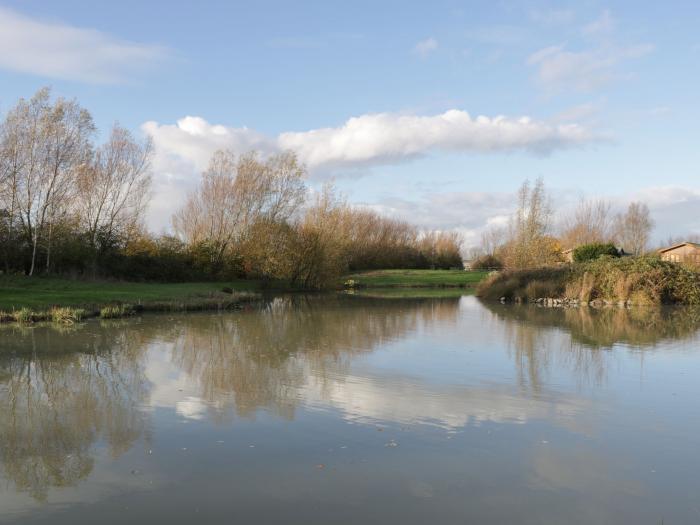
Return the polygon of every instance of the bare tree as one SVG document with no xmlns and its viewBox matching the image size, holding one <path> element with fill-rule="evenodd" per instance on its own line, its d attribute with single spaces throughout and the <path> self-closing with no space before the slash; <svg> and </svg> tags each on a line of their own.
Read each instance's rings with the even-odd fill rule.
<svg viewBox="0 0 700 525">
<path fill-rule="evenodd" d="M 585 244 L 609 241 L 612 235 L 612 226 L 613 218 L 611 212 L 611 204 L 607 201 L 601 199 L 589 200 L 581 199 L 573 213 L 564 219 L 562 228 L 561 239 L 563 245 L 572 248 Z"/>
<path fill-rule="evenodd" d="M 650 215 L 649 207 L 644 203 L 638 202 L 631 202 L 625 214 L 618 214 L 615 219 L 614 230 L 614 236 L 616 243 L 620 245 L 623 249 L 635 255 L 640 255 L 644 253 L 648 245 L 650 234 L 653 228 L 654 223 Z"/>
<path fill-rule="evenodd" d="M 547 264 L 553 262 L 557 259 L 559 250 L 556 242 L 549 234 L 551 229 L 552 215 L 552 208 L 550 199 L 546 191 L 543 180 L 539 178 L 531 188 L 529 181 L 524 182 L 518 192 L 518 207 L 509 225 L 508 239 L 504 248 L 505 263 L 508 267 L 517 268 L 525 268 Z"/>
<path fill-rule="evenodd" d="M 0 124 L 0 211 L 2 222 L 1 235 L 5 270 L 10 271 L 10 254 L 13 248 L 19 203 L 19 190 L 20 176 L 25 166 L 27 151 L 23 141 L 27 139 L 25 127 L 27 123 L 24 113 L 24 108 L 15 107 Z"/>
<path fill-rule="evenodd" d="M 480 249 L 483 255 L 495 256 L 497 251 L 502 247 L 507 237 L 507 228 L 495 226 L 491 225 L 481 233 L 481 244 Z"/>
<path fill-rule="evenodd" d="M 90 138 L 95 129 L 90 114 L 75 101 L 61 98 L 51 103 L 49 88 L 42 88 L 28 101 L 21 99 L 9 114 L 9 119 L 21 119 L 21 124 L 16 127 L 21 136 L 18 140 L 22 147 L 20 168 L 17 173 L 17 202 L 21 225 L 31 249 L 31 261 L 29 275 L 33 275 L 36 267 L 37 248 L 41 237 L 46 236 L 47 251 L 50 255 L 51 238 L 49 226 L 51 219 L 57 216 L 74 195 L 74 176 L 77 168 L 86 162 L 90 151 Z"/>
<path fill-rule="evenodd" d="M 150 138 L 139 144 L 129 131 L 115 124 L 108 141 L 95 152 L 91 160 L 82 166 L 77 175 L 77 195 L 76 210 L 86 232 L 93 250 L 98 250 L 98 234 L 112 242 L 116 236 L 128 234 L 142 219 L 143 213 L 148 203 L 151 182 L 150 165 L 153 149 Z"/>
</svg>

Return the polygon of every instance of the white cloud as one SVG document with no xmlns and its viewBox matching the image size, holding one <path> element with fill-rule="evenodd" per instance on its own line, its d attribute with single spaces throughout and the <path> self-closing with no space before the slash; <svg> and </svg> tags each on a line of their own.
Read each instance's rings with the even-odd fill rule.
<svg viewBox="0 0 700 525">
<path fill-rule="evenodd" d="M 417 43 L 414 47 L 414 53 L 424 58 L 433 52 L 437 50 L 439 45 L 436 39 L 431 37 Z"/>
<path fill-rule="evenodd" d="M 516 118 L 479 116 L 474 118 L 464 111 L 454 109 L 434 116 L 421 116 L 390 113 L 370 114 L 351 118 L 340 127 L 319 129 L 303 132 L 287 132 L 280 135 L 277 142 L 281 148 L 295 150 L 311 168 L 331 166 L 352 166 L 395 162 L 437 150 L 471 152 L 525 151 L 541 154 L 563 148 L 585 144 L 597 139 L 592 133 L 577 124 L 554 125 L 526 117 Z"/>
<path fill-rule="evenodd" d="M 130 75 L 146 68 L 167 56 L 167 50 L 159 46 L 142 44 L 118 40 L 111 36 L 93 29 L 79 28 L 55 22 L 49 22 L 33 19 L 6 8 L 0 7 L 0 68 L 48 77 L 95 83 L 113 83 L 127 81 Z"/>
<path fill-rule="evenodd" d="M 560 91 L 568 89 L 573 89 L 581 91 L 591 91 L 619 77 L 616 66 L 628 60 L 639 58 L 653 51 L 653 46 L 649 44 L 643 44 L 625 47 L 608 47 L 592 50 L 575 52 L 566 50 L 563 44 L 544 48 L 530 55 L 527 60 L 527 64 L 537 68 L 537 79 L 541 86 L 550 91 Z"/>
<path fill-rule="evenodd" d="M 168 227 L 170 214 L 182 201 L 187 190 L 192 187 L 214 151 L 227 148 L 239 153 L 254 149 L 267 153 L 288 149 L 294 150 L 316 178 L 334 174 L 335 170 L 405 161 L 434 151 L 493 152 L 525 151 L 537 154 L 545 154 L 558 149 L 583 145 L 599 138 L 590 131 L 576 124 L 554 124 L 525 117 L 517 118 L 479 116 L 475 118 L 461 110 L 450 110 L 442 114 L 427 116 L 387 113 L 364 115 L 352 118 L 339 127 L 283 133 L 276 137 L 268 137 L 244 126 L 239 128 L 211 124 L 199 117 L 187 116 L 173 125 L 161 124 L 151 121 L 143 124 L 142 130 L 153 138 L 156 151 L 154 162 L 154 197 L 151 209 L 152 223 L 156 228 Z"/>
<path fill-rule="evenodd" d="M 166 125 L 151 121 L 142 124 L 143 131 L 153 137 L 157 152 L 157 167 L 171 169 L 187 166 L 196 171 L 201 171 L 214 151 L 224 147 L 239 152 L 255 149 L 264 151 L 293 150 L 311 170 L 374 165 L 400 161 L 434 151 L 488 152 L 523 151 L 539 154 L 546 154 L 558 149 L 583 145 L 600 138 L 589 130 L 575 123 L 554 124 L 525 117 L 511 118 L 500 116 L 491 118 L 485 116 L 471 117 L 467 112 L 454 109 L 434 116 L 424 116 L 390 113 L 368 114 L 351 118 L 339 127 L 314 129 L 300 132 L 285 132 L 274 138 L 268 137 L 246 127 L 237 128 L 211 124 L 199 117 L 189 116 L 177 121 L 177 125 Z"/>
</svg>

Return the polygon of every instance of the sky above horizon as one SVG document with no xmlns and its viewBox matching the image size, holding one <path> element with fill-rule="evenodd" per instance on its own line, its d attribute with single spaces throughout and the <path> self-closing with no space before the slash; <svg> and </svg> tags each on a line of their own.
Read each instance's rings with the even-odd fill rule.
<svg viewBox="0 0 700 525">
<path fill-rule="evenodd" d="M 47 84 L 57 96 L 75 97 L 92 113 L 103 138 L 116 120 L 139 135 L 152 134 L 155 145 L 153 199 L 147 223 L 155 231 L 168 230 L 171 215 L 197 181 L 213 150 L 226 147 L 239 152 L 255 149 L 268 153 L 292 148 L 308 166 L 312 188 L 332 179 L 350 201 L 428 228 L 463 232 L 467 246 L 477 243 L 484 227 L 503 224 L 514 205 L 514 193 L 523 180 L 543 177 L 560 213 L 566 213 L 582 196 L 609 198 L 619 210 L 634 199 L 648 203 L 656 223 L 655 244 L 672 235 L 700 234 L 700 149 L 698 145 L 700 58 L 700 2 L 601 2 L 437 1 L 416 3 L 387 1 L 327 2 L 168 2 L 0 1 L 0 113 Z"/>
</svg>

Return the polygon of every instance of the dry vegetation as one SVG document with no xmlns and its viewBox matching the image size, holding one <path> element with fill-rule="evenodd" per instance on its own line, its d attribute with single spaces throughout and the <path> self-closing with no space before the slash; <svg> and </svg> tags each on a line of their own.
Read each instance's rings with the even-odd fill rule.
<svg viewBox="0 0 700 525">
<path fill-rule="evenodd" d="M 653 255 L 634 258 L 618 258 L 604 257 L 591 261 L 569 265 L 531 270 L 511 270 L 492 275 L 479 285 L 477 294 L 486 299 L 502 299 L 520 301 L 533 301 L 545 298 L 555 298 L 570 302 L 584 304 L 594 302 L 641 305 L 666 304 L 700 305 L 700 272 L 679 264 L 663 261 Z"/>
</svg>

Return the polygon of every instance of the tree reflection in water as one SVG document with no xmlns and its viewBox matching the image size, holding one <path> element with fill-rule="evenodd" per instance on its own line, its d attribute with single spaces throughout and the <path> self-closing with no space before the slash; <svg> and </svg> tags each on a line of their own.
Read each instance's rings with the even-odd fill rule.
<svg viewBox="0 0 700 525">
<path fill-rule="evenodd" d="M 298 391 L 311 369 L 321 378 L 341 377 L 352 357 L 439 319 L 456 321 L 458 299 L 424 300 L 392 300 L 292 296 L 273 299 L 259 309 L 233 314 L 206 314 L 174 317 L 154 316 L 131 320 L 92 322 L 69 328 L 47 325 L 29 328 L 3 327 L 0 360 L 0 460 L 6 477 L 14 483 L 16 491 L 27 492 L 40 501 L 46 498 L 50 487 L 72 486 L 92 473 L 95 460 L 94 443 L 104 441 L 113 458 L 127 451 L 140 438 L 148 439 L 148 413 L 140 408 L 148 403 L 150 385 L 145 374 L 145 361 L 150 344 L 172 348 L 171 360 L 198 386 L 200 397 L 212 407 L 211 416 L 216 422 L 228 419 L 234 414 L 246 417 L 262 407 L 291 418 L 299 401 Z"/>
<path fill-rule="evenodd" d="M 518 368 L 520 385 L 538 391 L 542 388 L 542 375 L 554 366 L 573 370 L 577 379 L 582 381 L 589 380 L 599 384 L 604 381 L 612 348 L 623 344 L 629 351 L 638 353 L 642 360 L 645 351 L 650 351 L 666 340 L 685 340 L 697 337 L 700 329 L 700 307 L 667 307 L 631 308 L 609 307 L 549 308 L 532 305 L 503 305 L 499 303 L 482 302 L 498 321 L 509 346 L 514 352 L 514 358 Z"/>
<path fill-rule="evenodd" d="M 43 501 L 51 487 L 73 486 L 92 472 L 96 459 L 95 443 L 103 441 L 112 457 L 120 456 L 140 439 L 149 441 L 150 412 L 141 407 L 153 406 L 153 386 L 147 373 L 149 352 L 154 352 L 187 380 L 214 422 L 230 421 L 234 416 L 251 417 L 261 408 L 290 419 L 311 393 L 328 403 L 355 380 L 350 363 L 381 346 L 419 333 L 423 336 L 445 332 L 457 346 L 478 331 L 481 338 L 505 337 L 516 365 L 520 389 L 538 394 L 546 388 L 543 375 L 553 368 L 569 367 L 580 380 L 604 381 L 613 345 L 621 344 L 642 355 L 664 339 L 691 339 L 700 327 L 700 311 L 691 309 L 551 309 L 486 303 L 482 315 L 470 316 L 473 309 L 460 310 L 460 298 L 396 299 L 338 296 L 286 296 L 273 299 L 258 307 L 238 313 L 155 316 L 111 322 L 93 321 L 68 329 L 44 325 L 26 329 L 4 327 L 0 333 L 0 460 L 4 473 L 16 489 Z M 383 414 L 381 402 L 397 412 L 415 416 L 409 405 L 418 404 L 435 419 L 447 412 L 460 422 L 469 415 L 526 410 L 532 398 L 512 391 L 512 383 L 485 389 L 466 383 L 431 386 L 429 382 L 384 383 L 380 373 L 355 390 L 347 388 L 349 399 L 334 399 L 339 403 L 357 404 L 352 392 L 373 398 L 367 401 L 378 414 Z M 419 397 L 405 403 L 402 392 Z M 465 304 L 477 305 L 472 297 Z"/>
<path fill-rule="evenodd" d="M 98 327 L 94 324 L 91 331 L 82 326 L 69 330 L 46 326 L 24 329 L 2 329 L 3 350 L 0 356 L 0 457 L 6 476 L 14 482 L 16 490 L 27 492 L 40 501 L 46 498 L 49 487 L 73 486 L 92 471 L 94 460 L 92 446 L 97 440 L 104 440 L 112 456 L 117 456 L 130 448 L 147 429 L 147 421 L 138 408 L 148 394 L 142 364 L 144 346 L 137 330 L 111 327 Z"/>
<path fill-rule="evenodd" d="M 210 407 L 215 407 L 213 417 L 220 418 L 249 415 L 264 407 L 286 417 L 292 417 L 300 401 L 300 391 L 311 373 L 326 384 L 340 380 L 346 375 L 351 361 L 358 354 L 370 352 L 379 345 L 404 337 L 421 326 L 439 321 L 457 322 L 459 298 L 394 300 L 345 297 L 288 296 L 274 299 L 264 309 L 237 316 L 205 316 L 188 318 L 173 348 L 173 361 L 198 384 L 201 395 Z"/>
</svg>

